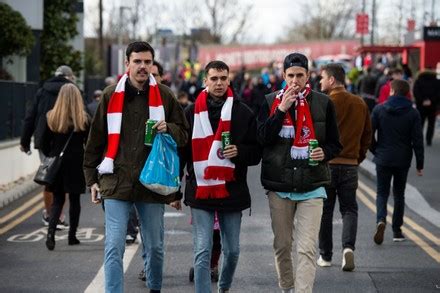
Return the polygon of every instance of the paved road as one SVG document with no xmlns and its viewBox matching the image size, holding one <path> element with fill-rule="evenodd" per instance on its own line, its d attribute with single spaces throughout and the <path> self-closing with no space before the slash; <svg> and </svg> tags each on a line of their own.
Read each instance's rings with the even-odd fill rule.
<svg viewBox="0 0 440 293">
<path fill-rule="evenodd" d="M 86 194 L 82 199 L 82 212 L 80 221 L 82 244 L 74 247 L 67 245 L 66 232 L 61 232 L 54 251 L 48 251 L 44 244 L 45 230 L 41 224 L 41 195 L 32 194 L 0 211 L 0 292 L 102 292 L 103 226 L 103 212 L 99 207 L 91 205 Z M 393 243 L 390 228 L 386 232 L 386 238 L 382 246 L 375 245 L 372 240 L 375 224 L 373 182 L 361 176 L 361 183 L 358 195 L 360 212 L 357 249 L 355 253 L 356 270 L 352 272 L 344 272 L 340 271 L 341 259 L 340 247 L 341 221 L 339 214 L 335 218 L 335 250 L 333 266 L 325 269 L 318 268 L 314 292 L 440 292 L 440 230 L 407 208 L 404 233 L 410 239 L 401 243 Z M 252 216 L 248 211 L 244 211 L 241 239 L 241 257 L 231 292 L 278 292 L 272 249 L 273 236 L 271 231 L 268 206 L 263 190 L 259 182 L 259 168 L 250 168 L 249 177 L 253 197 Z M 188 274 L 192 261 L 192 246 L 191 227 L 189 223 L 189 209 L 185 207 L 181 214 L 167 208 L 166 221 L 166 248 L 163 288 L 163 292 L 192 292 L 193 286 L 188 280 Z M 145 285 L 136 278 L 141 268 L 140 250 L 137 243 L 127 247 L 126 257 L 125 292 L 146 292 Z"/>
</svg>

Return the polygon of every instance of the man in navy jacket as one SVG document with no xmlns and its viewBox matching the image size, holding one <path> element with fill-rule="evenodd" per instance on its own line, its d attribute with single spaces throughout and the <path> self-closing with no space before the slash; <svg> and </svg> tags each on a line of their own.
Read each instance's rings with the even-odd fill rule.
<svg viewBox="0 0 440 293">
<path fill-rule="evenodd" d="M 411 163 L 413 150 L 415 152 L 417 175 L 422 176 L 424 160 L 424 151 L 422 130 L 420 122 L 420 116 L 417 110 L 413 108 L 412 103 L 407 97 L 410 90 L 408 82 L 401 80 L 392 80 L 391 85 L 390 97 L 385 103 L 374 108 L 372 115 L 372 122 L 373 138 L 370 150 L 375 156 L 373 161 L 376 163 L 377 181 L 377 198 L 376 202 L 377 212 L 377 225 L 374 237 L 374 242 L 379 245 L 383 242 L 386 223 L 387 207 L 387 201 L 389 196 L 391 180 L 393 178 L 394 211 L 392 219 L 393 241 L 404 241 L 406 237 L 402 234 L 401 227 L 403 225 L 404 207 L 405 203 L 404 198 L 405 189 L 408 173 Z"/>
</svg>

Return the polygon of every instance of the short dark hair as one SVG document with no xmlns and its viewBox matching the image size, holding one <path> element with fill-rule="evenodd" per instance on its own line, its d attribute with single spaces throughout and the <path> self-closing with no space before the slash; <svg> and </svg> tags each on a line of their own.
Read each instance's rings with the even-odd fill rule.
<svg viewBox="0 0 440 293">
<path fill-rule="evenodd" d="M 391 70 L 390 68 L 389 74 L 390 76 L 394 74 L 399 74 L 403 75 L 403 70 L 399 68 L 392 68 Z"/>
<path fill-rule="evenodd" d="M 303 54 L 295 52 L 296 53 L 292 53 L 286 56 L 283 63 L 283 70 L 285 73 L 287 69 L 293 66 L 296 66 L 304 68 L 307 72 L 308 70 L 308 61 L 307 57 Z"/>
<path fill-rule="evenodd" d="M 154 50 L 150 44 L 146 42 L 142 41 L 135 41 L 137 42 L 133 42 L 128 45 L 126 51 L 126 56 L 127 60 L 129 60 L 131 53 L 134 52 L 138 53 L 139 52 L 149 52 L 152 54 L 153 60 L 155 55 Z"/>
<path fill-rule="evenodd" d="M 153 62 L 153 66 L 156 66 L 158 69 L 159 76 L 162 77 L 164 73 L 164 71 L 163 67 L 159 62 L 154 60 Z"/>
<path fill-rule="evenodd" d="M 334 78 L 337 82 L 341 84 L 345 84 L 345 71 L 342 65 L 338 63 L 330 63 L 321 67 L 321 70 L 326 71 L 326 72 L 329 76 L 334 77 Z"/>
<path fill-rule="evenodd" d="M 394 92 L 394 95 L 399 96 L 406 96 L 409 94 L 410 90 L 410 86 L 408 82 L 404 80 L 397 80 L 397 79 L 391 81 L 391 88 Z"/>
<path fill-rule="evenodd" d="M 179 91 L 178 94 L 177 98 L 179 99 L 185 97 L 189 98 L 189 96 L 187 92 L 183 91 Z"/>
<path fill-rule="evenodd" d="M 219 60 L 213 60 L 215 61 L 210 61 L 205 67 L 205 75 L 208 75 L 208 71 L 211 69 L 215 69 L 219 71 L 226 70 L 229 74 L 229 69 L 228 65 L 224 62 Z"/>
</svg>

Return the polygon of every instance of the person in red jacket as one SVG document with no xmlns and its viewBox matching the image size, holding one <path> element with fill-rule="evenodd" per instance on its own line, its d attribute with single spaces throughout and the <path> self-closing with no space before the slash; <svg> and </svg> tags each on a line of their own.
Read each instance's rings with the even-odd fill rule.
<svg viewBox="0 0 440 293">
<path fill-rule="evenodd" d="M 392 80 L 402 80 L 403 78 L 403 72 L 400 68 L 395 68 L 390 70 L 390 74 L 391 78 L 381 87 L 379 94 L 378 100 L 378 104 L 382 104 L 385 103 L 390 95 L 391 83 Z"/>
</svg>

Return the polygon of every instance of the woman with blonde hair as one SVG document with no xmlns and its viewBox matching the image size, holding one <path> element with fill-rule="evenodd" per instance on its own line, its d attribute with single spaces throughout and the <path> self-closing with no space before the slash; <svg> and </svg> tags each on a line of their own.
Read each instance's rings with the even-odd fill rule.
<svg viewBox="0 0 440 293">
<path fill-rule="evenodd" d="M 62 86 L 53 109 L 47 113 L 47 123 L 44 135 L 42 150 L 46 156 L 51 157 L 59 155 L 63 149 L 65 145 L 67 145 L 62 158 L 62 162 L 54 183 L 48 187 L 53 193 L 54 199 L 50 216 L 46 245 L 49 250 L 53 250 L 55 246 L 55 234 L 57 222 L 62 210 L 65 200 L 65 194 L 69 193 L 70 211 L 69 209 L 70 225 L 68 239 L 68 245 L 75 245 L 81 243 L 76 237 L 76 231 L 78 226 L 80 213 L 80 194 L 85 193 L 85 183 L 82 165 L 84 154 L 84 148 L 88 134 L 89 128 L 89 117 L 85 110 L 85 106 L 79 89 L 73 84 L 68 83 Z"/>
</svg>

